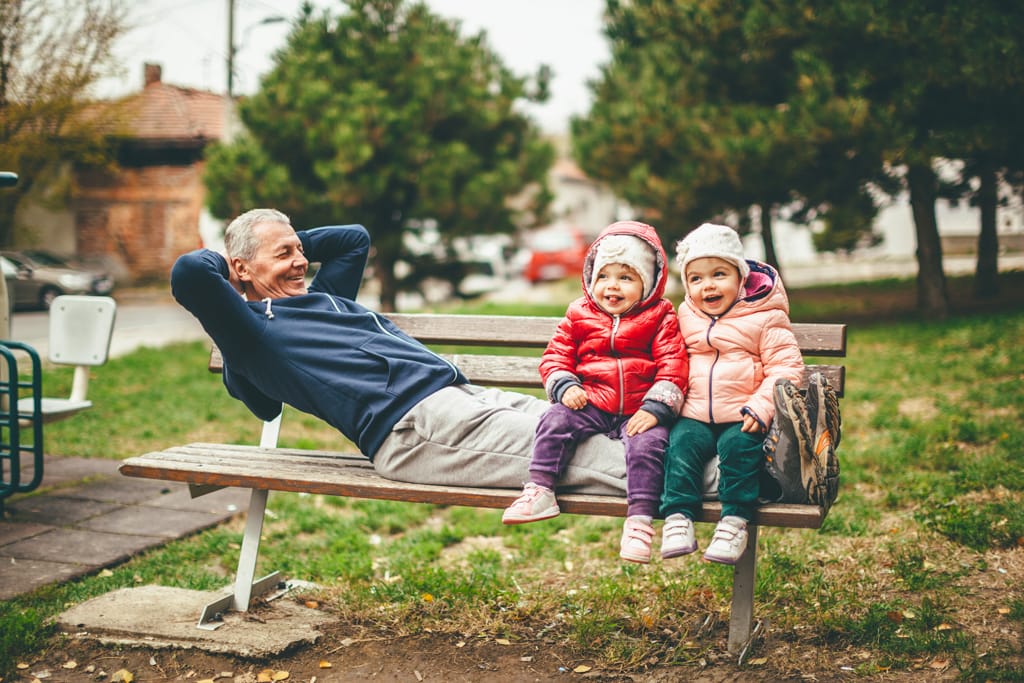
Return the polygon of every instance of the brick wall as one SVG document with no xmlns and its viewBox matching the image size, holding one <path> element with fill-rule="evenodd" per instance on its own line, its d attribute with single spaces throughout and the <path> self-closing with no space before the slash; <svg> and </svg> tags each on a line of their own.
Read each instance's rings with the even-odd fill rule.
<svg viewBox="0 0 1024 683">
<path fill-rule="evenodd" d="M 201 180 L 203 163 L 187 166 L 154 166 L 123 168 L 115 172 L 84 171 L 78 174 L 73 202 L 76 219 L 77 250 L 80 255 L 104 260 L 116 264 L 125 282 L 166 281 L 171 266 L 178 256 L 200 246 L 199 218 L 204 198 L 204 190 Z"/>
</svg>

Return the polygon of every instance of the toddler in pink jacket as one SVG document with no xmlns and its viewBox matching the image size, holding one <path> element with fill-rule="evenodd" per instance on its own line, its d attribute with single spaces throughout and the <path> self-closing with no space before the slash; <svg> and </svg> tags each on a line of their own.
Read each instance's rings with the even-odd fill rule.
<svg viewBox="0 0 1024 683">
<path fill-rule="evenodd" d="M 765 436 L 774 416 L 773 387 L 780 378 L 800 383 L 803 373 L 803 359 L 790 323 L 788 298 L 778 271 L 766 264 L 745 259 L 739 235 L 731 227 L 706 223 L 694 230 L 677 244 L 677 259 L 687 294 L 678 311 L 679 324 L 689 355 L 688 389 L 679 420 L 671 430 L 665 458 L 665 482 L 660 510 L 665 518 L 661 552 L 666 559 L 694 552 L 697 548 L 693 523 L 701 508 L 705 465 L 717 454 L 720 460 L 718 494 L 723 514 L 703 558 L 707 560 L 734 565 L 746 549 L 747 526 L 757 502 Z"/>
</svg>

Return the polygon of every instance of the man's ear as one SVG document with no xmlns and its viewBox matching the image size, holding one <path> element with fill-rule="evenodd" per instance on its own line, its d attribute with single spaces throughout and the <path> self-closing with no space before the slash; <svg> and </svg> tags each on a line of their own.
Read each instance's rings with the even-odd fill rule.
<svg viewBox="0 0 1024 683">
<path fill-rule="evenodd" d="M 247 263 L 240 258 L 235 257 L 230 260 L 231 269 L 240 281 L 245 282 L 252 280 L 250 271 Z"/>
</svg>

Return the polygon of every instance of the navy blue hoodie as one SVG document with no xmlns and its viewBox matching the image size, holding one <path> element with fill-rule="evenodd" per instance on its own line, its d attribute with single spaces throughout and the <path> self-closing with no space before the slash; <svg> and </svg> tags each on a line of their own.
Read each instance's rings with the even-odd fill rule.
<svg viewBox="0 0 1024 683">
<path fill-rule="evenodd" d="M 391 321 L 355 302 L 370 246 L 368 231 L 359 225 L 325 227 L 297 232 L 308 261 L 322 264 L 306 295 L 275 299 L 268 303 L 246 301 L 230 283 L 227 261 L 217 252 L 201 249 L 179 257 L 171 271 L 171 289 L 176 300 L 196 317 L 217 346 L 224 359 L 223 380 L 230 395 L 242 401 L 259 418 L 270 421 L 280 413 L 283 402 L 322 419 L 350 439 L 371 460 L 398 420 L 421 400 L 446 386 L 468 382 L 457 368 L 397 328 Z"/>
</svg>

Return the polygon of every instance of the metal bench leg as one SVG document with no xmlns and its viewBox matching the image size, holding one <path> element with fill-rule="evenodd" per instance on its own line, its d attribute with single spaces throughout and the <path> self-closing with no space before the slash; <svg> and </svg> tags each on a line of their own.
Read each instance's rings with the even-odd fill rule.
<svg viewBox="0 0 1024 683">
<path fill-rule="evenodd" d="M 234 593 L 219 599 L 207 605 L 200 616 L 198 627 L 205 630 L 213 630 L 221 625 L 220 616 L 230 609 L 237 611 L 247 611 L 252 598 L 261 595 L 280 584 L 280 573 L 275 571 L 254 582 L 256 564 L 269 490 L 252 489 L 249 508 L 236 576 Z M 273 419 L 264 422 L 260 440 L 260 448 L 274 448 L 277 444 L 283 412 Z M 193 497 L 210 492 L 201 488 L 192 489 Z"/>
<path fill-rule="evenodd" d="M 728 649 L 731 654 L 741 654 L 751 637 L 753 622 L 753 602 L 756 579 L 757 525 L 751 524 L 747 526 L 748 532 L 747 547 L 734 568 L 733 594 L 731 607 Z"/>
<path fill-rule="evenodd" d="M 279 572 L 275 571 L 258 580 L 254 581 L 255 572 L 264 517 L 269 491 L 260 489 L 252 489 L 249 508 L 236 577 L 234 592 L 208 604 L 203 610 L 199 620 L 198 627 L 205 630 L 213 630 L 221 625 L 220 616 L 230 609 L 243 612 L 248 610 L 252 598 L 266 593 L 280 583 Z"/>
</svg>

